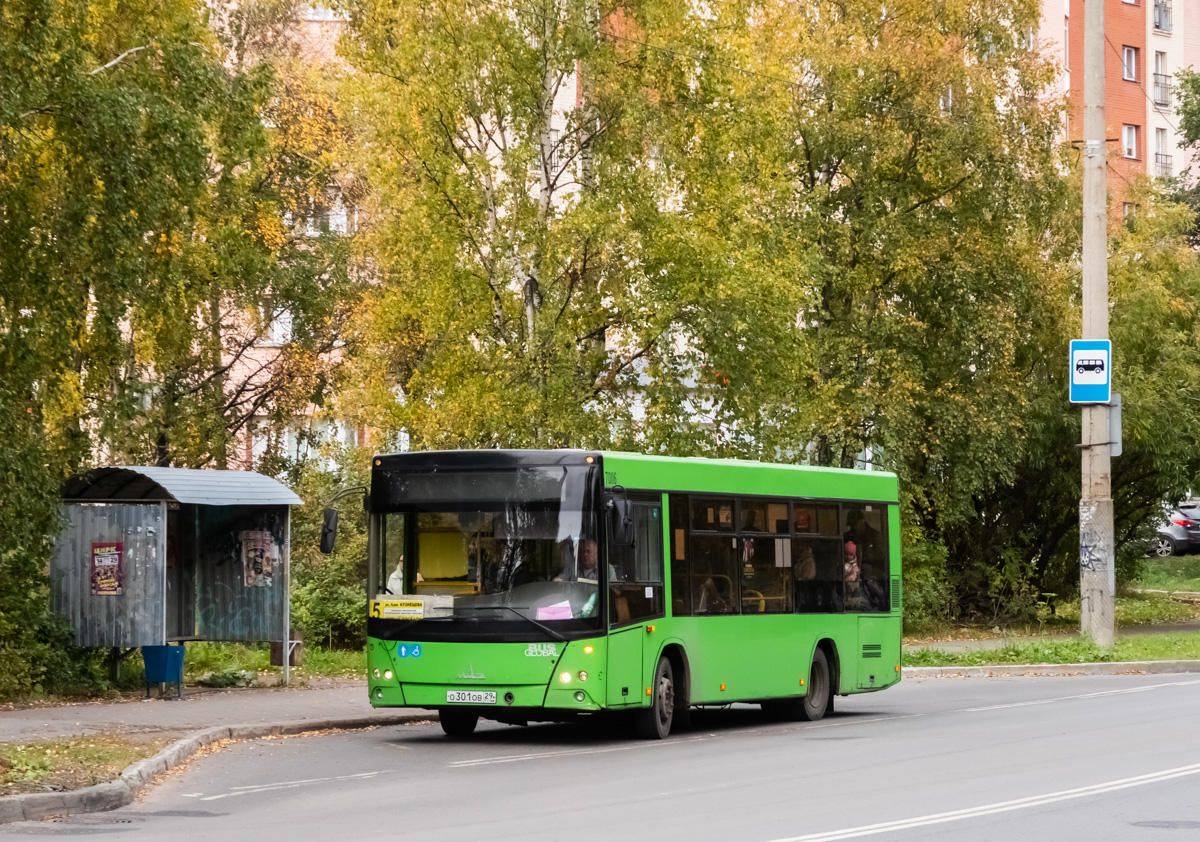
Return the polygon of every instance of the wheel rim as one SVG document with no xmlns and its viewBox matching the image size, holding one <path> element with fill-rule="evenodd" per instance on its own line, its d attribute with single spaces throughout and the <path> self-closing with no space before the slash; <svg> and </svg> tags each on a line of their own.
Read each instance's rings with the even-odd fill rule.
<svg viewBox="0 0 1200 842">
<path fill-rule="evenodd" d="M 1160 557 L 1167 557 L 1172 555 L 1174 550 L 1173 546 L 1169 540 L 1165 538 L 1159 538 L 1158 544 L 1156 550 L 1156 554 Z"/>
<path fill-rule="evenodd" d="M 660 676 L 658 687 L 658 718 L 660 726 L 666 726 L 670 721 L 674 704 L 673 693 L 673 683 L 670 677 L 664 674 Z"/>
</svg>

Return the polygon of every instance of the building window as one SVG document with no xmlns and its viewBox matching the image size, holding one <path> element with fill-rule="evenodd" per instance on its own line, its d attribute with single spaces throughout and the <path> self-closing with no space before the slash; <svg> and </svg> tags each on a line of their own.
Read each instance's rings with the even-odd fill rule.
<svg viewBox="0 0 1200 842">
<path fill-rule="evenodd" d="M 1158 178 L 1172 178 L 1172 156 L 1168 151 L 1168 143 L 1167 130 L 1163 128 L 1156 128 L 1155 133 L 1155 161 L 1154 176 Z"/>
<path fill-rule="evenodd" d="M 1153 100 L 1156 106 L 1163 107 L 1169 107 L 1171 103 L 1171 78 L 1167 66 L 1167 53 L 1156 50 L 1155 57 L 1155 71 L 1153 75 Z"/>
<path fill-rule="evenodd" d="M 1122 144 L 1124 157 L 1134 159 L 1138 158 L 1138 127 L 1133 125 L 1124 125 L 1122 131 Z"/>
<path fill-rule="evenodd" d="M 264 346 L 282 346 L 292 342 L 292 314 L 288 309 L 277 306 L 273 300 L 268 299 L 260 305 L 260 317 L 263 327 L 257 344 Z"/>
<path fill-rule="evenodd" d="M 1160 33 L 1170 33 L 1172 30 L 1172 11 L 1171 0 L 1155 0 L 1153 7 L 1153 25 L 1155 30 Z"/>
<path fill-rule="evenodd" d="M 1138 52 L 1137 48 L 1126 46 L 1123 49 L 1123 79 L 1130 81 L 1137 81 L 1137 64 Z"/>
</svg>

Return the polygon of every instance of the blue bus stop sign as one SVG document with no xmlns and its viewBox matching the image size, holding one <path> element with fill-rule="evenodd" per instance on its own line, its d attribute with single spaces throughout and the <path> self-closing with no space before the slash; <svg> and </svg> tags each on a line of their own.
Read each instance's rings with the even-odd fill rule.
<svg viewBox="0 0 1200 842">
<path fill-rule="evenodd" d="M 1111 340 L 1071 340 L 1070 345 L 1070 382 L 1069 399 L 1071 403 L 1109 403 L 1111 399 Z"/>
</svg>

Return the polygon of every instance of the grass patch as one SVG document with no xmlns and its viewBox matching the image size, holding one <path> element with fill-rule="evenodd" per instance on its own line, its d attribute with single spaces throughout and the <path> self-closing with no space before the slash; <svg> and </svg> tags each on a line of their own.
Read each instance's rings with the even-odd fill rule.
<svg viewBox="0 0 1200 842">
<path fill-rule="evenodd" d="M 206 683 L 214 683 L 222 687 L 220 676 L 234 677 L 245 673 L 258 674 L 262 678 L 270 678 L 272 684 L 282 673 L 282 667 L 270 666 L 270 652 L 267 644 L 241 644 L 198 642 L 187 644 L 184 661 L 185 683 L 193 683 L 206 676 Z M 366 665 L 365 650 L 333 650 L 318 646 L 309 647 L 303 649 L 302 664 L 290 670 L 290 679 L 299 684 L 311 678 L 361 678 L 365 676 Z M 233 681 L 223 686 L 234 686 Z"/>
<path fill-rule="evenodd" d="M 95 736 L 16 744 L 0 744 L 0 796 L 27 792 L 62 791 L 81 788 L 113 780 L 132 762 L 154 755 L 171 740 L 165 736 L 130 735 L 126 736 Z"/>
<path fill-rule="evenodd" d="M 983 666 L 1013 664 L 1062 664 L 1124 661 L 1191 660 L 1200 659 L 1200 633 L 1178 634 L 1146 635 L 1118 637 L 1115 649 L 1111 651 L 1102 649 L 1089 640 L 1077 639 L 1011 644 L 999 649 L 958 652 L 946 652 L 934 649 L 902 653 L 903 666 Z"/>
<path fill-rule="evenodd" d="M 1126 627 L 1186 622 L 1196 620 L 1200 615 L 1196 606 L 1174 601 L 1164 595 L 1129 593 L 1115 597 L 1115 617 L 1117 627 Z M 1059 608 L 1058 615 L 1066 620 L 1073 630 L 1078 630 L 1080 615 L 1080 603 L 1076 600 Z"/>
<path fill-rule="evenodd" d="M 1003 636 L 1031 636 L 1078 631 L 1080 624 L 1080 602 L 1076 600 L 1057 602 L 1053 615 L 1047 606 L 1041 605 L 1037 622 L 999 626 L 969 625 L 948 625 L 937 628 L 923 628 L 918 631 L 907 629 L 904 638 L 906 644 L 945 640 L 972 640 L 993 639 Z M 1130 591 L 1115 598 L 1115 619 L 1118 628 L 1187 622 L 1200 620 L 1200 606 L 1177 602 L 1162 594 L 1143 594 Z"/>
<path fill-rule="evenodd" d="M 1148 559 L 1143 562 L 1137 580 L 1133 583 L 1135 587 L 1173 591 L 1183 591 L 1200 592 L 1200 555 L 1186 555 L 1159 559 L 1159 558 Z"/>
<path fill-rule="evenodd" d="M 333 650 L 320 647 L 305 650 L 302 665 L 293 671 L 303 676 L 363 678 L 366 674 L 366 658 L 365 649 L 355 650 Z"/>
</svg>

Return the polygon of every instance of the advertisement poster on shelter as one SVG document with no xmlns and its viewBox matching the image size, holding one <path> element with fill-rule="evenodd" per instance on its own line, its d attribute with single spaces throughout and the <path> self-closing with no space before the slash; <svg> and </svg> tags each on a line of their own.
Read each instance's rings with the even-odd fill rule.
<svg viewBox="0 0 1200 842">
<path fill-rule="evenodd" d="M 91 567 L 90 574 L 92 595 L 121 595 L 123 588 L 123 570 L 122 566 L 123 542 L 93 542 L 91 546 Z"/>
<path fill-rule="evenodd" d="M 272 584 L 274 565 L 278 563 L 278 549 L 269 531 L 256 531 L 242 531 L 241 536 L 242 557 L 244 569 L 244 586 L 249 587 L 268 587 Z"/>
</svg>

